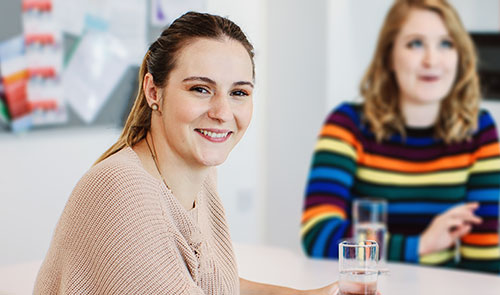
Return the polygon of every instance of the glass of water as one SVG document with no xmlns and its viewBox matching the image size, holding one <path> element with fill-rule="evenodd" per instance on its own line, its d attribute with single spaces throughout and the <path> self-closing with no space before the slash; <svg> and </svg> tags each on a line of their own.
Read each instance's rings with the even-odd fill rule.
<svg viewBox="0 0 500 295">
<path fill-rule="evenodd" d="M 353 228 L 353 238 L 358 241 L 373 240 L 377 242 L 379 246 L 379 258 L 382 263 L 384 263 L 386 259 L 387 229 L 387 201 L 383 199 L 369 198 L 358 199 L 353 202 L 352 212 Z"/>
<path fill-rule="evenodd" d="M 340 295 L 373 295 L 377 294 L 378 266 L 377 267 L 379 250 L 377 242 L 369 240 L 356 242 L 357 241 L 350 240 L 339 243 L 339 270 L 340 274 L 339 283 Z"/>
</svg>

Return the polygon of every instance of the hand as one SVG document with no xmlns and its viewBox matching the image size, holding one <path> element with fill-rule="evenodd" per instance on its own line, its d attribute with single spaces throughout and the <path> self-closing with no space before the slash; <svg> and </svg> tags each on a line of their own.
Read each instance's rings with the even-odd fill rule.
<svg viewBox="0 0 500 295">
<path fill-rule="evenodd" d="M 470 232 L 472 228 L 472 224 L 480 224 L 483 220 L 474 214 L 474 211 L 479 207 L 479 203 L 473 202 L 453 207 L 433 219 L 431 223 L 422 234 L 420 238 L 419 251 L 419 255 L 424 255 L 446 249 L 455 243 L 457 239 Z"/>
</svg>

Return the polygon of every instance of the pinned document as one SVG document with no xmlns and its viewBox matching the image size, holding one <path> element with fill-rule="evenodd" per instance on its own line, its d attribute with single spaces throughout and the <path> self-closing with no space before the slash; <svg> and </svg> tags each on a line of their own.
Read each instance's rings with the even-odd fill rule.
<svg viewBox="0 0 500 295">
<path fill-rule="evenodd" d="M 107 31 L 106 23 L 102 20 L 98 20 L 90 18 L 87 21 L 89 29 L 83 35 L 64 72 L 64 90 L 65 96 L 69 104 L 82 120 L 89 124 L 93 122 L 97 115 L 104 105 L 109 99 L 114 87 L 118 84 L 125 72 L 129 64 L 127 52 L 122 43 Z"/>
<path fill-rule="evenodd" d="M 67 114 L 65 104 L 63 98 L 63 87 L 61 79 L 62 67 L 64 55 L 62 37 L 62 32 L 54 17 L 53 8 L 53 0 L 23 0 L 23 16 L 24 40 L 26 51 L 27 70 L 28 74 L 27 91 L 27 97 L 31 108 L 33 125 L 61 124 L 67 122 Z"/>
</svg>

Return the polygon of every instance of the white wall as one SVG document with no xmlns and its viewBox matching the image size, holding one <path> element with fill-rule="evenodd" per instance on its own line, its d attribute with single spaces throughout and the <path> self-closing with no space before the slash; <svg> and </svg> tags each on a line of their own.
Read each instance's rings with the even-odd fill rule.
<svg viewBox="0 0 500 295">
<path fill-rule="evenodd" d="M 274 0 L 268 2 L 268 84 L 266 117 L 267 121 L 266 127 L 267 133 L 265 140 L 267 157 L 267 220 L 266 243 L 299 250 L 299 229 L 305 184 L 313 149 L 319 129 L 324 118 L 325 109 L 326 43 L 327 0 L 307 1 Z"/>
<path fill-rule="evenodd" d="M 0 265 L 4 264 L 41 259 L 47 251 L 53 230 L 67 199 L 76 183 L 85 172 L 93 163 L 118 137 L 118 130 L 102 128 L 89 128 L 85 129 L 65 129 L 37 131 L 19 135 L 0 134 L 0 198 L 1 202 L 0 211 Z"/>
<path fill-rule="evenodd" d="M 359 97 L 358 87 L 365 70 L 368 66 L 372 58 L 379 31 L 386 13 L 394 0 L 328 0 L 328 7 L 327 47 L 328 45 L 326 85 L 327 89 L 326 106 L 325 110 L 330 110 L 337 105 L 346 100 L 354 100 Z"/>
</svg>

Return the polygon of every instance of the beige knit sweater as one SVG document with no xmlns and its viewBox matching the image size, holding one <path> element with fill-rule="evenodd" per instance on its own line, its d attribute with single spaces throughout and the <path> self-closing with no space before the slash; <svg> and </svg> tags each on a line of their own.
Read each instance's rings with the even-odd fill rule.
<svg viewBox="0 0 500 295">
<path fill-rule="evenodd" d="M 184 209 L 164 184 L 146 172 L 137 155 L 131 148 L 126 148 L 90 169 L 77 184 L 68 201 L 55 230 L 51 245 L 37 277 L 33 294 L 239 294 L 239 281 L 235 259 L 222 205 L 216 191 L 215 169 L 203 184 L 194 209 L 188 211 Z"/>
</svg>

